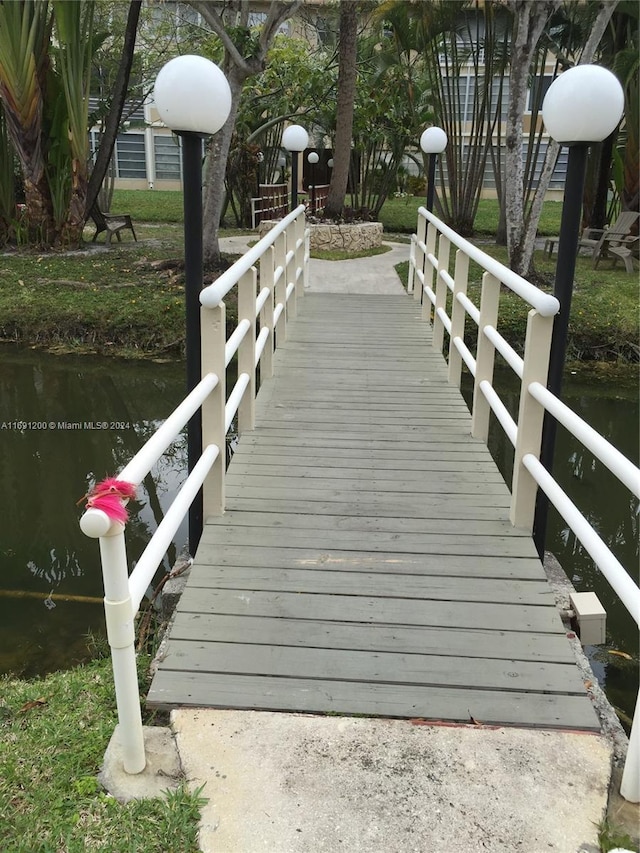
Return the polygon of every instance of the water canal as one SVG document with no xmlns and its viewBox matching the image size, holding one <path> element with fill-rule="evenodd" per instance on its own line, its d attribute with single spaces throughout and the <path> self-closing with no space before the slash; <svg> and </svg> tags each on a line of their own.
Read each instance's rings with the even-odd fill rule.
<svg viewBox="0 0 640 853">
<path fill-rule="evenodd" d="M 182 365 L 124 361 L 90 357 L 56 356 L 3 346 L 0 356 L 0 472 L 3 494 L 0 526 L 0 671 L 32 676 L 72 665 L 87 658 L 87 633 L 103 635 L 102 583 L 97 544 L 83 536 L 77 524 L 82 508 L 73 506 L 86 492 L 91 481 L 119 471 L 184 395 L 184 377 Z M 547 548 L 555 553 L 578 590 L 596 590 L 608 613 L 607 646 L 587 649 L 598 677 L 623 718 L 632 714 L 638 687 L 638 648 L 636 626 L 559 516 L 551 510 Z M 626 567 L 638 566 L 638 506 L 601 466 L 560 429 L 557 443 L 555 475 Z M 638 461 L 639 410 L 636 384 L 626 389 L 619 383 L 594 382 L 574 375 L 567 378 L 564 400 L 634 462 Z M 127 530 L 129 560 L 137 559 L 183 480 L 186 463 L 186 439 L 180 438 L 142 486 Z M 511 452 L 497 429 L 491 429 L 492 451 L 504 475 L 510 476 Z M 163 565 L 168 568 L 186 541 L 186 528 L 183 524 Z M 502 379 L 503 392 L 512 409 L 517 408 L 517 389 Z"/>
</svg>

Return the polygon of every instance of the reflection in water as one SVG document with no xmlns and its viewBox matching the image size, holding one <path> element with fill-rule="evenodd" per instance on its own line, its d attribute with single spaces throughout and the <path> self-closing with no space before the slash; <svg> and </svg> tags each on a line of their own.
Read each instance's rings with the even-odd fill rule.
<svg viewBox="0 0 640 853">
<path fill-rule="evenodd" d="M 182 366 L 115 362 L 89 357 L 55 357 L 3 347 L 0 375 L 0 475 L 4 496 L 0 518 L 0 568 L 2 575 L 0 606 L 0 671 L 18 671 L 27 675 L 49 671 L 86 658 L 85 634 L 105 632 L 102 606 L 73 601 L 57 601 L 57 606 L 46 609 L 51 595 L 71 595 L 101 599 L 103 594 L 98 544 L 82 535 L 78 522 L 83 506 L 73 507 L 95 481 L 118 471 L 133 456 L 183 396 L 184 381 Z M 137 560 L 185 476 L 186 440 L 182 436 L 140 486 L 127 531 L 127 546 L 131 566 Z M 169 568 L 186 539 L 186 527 L 182 527 L 163 566 Z"/>
</svg>

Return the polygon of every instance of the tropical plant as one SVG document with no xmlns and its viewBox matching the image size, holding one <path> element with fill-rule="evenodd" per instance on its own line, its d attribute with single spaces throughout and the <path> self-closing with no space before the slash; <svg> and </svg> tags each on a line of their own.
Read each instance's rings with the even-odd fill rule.
<svg viewBox="0 0 640 853">
<path fill-rule="evenodd" d="M 9 141 L 3 109 L 0 102 L 0 246 L 4 245 L 8 239 L 12 220 L 14 219 L 16 211 L 14 184 L 13 152 Z"/>
<path fill-rule="evenodd" d="M 19 161 L 23 176 L 29 241 L 48 245 L 63 244 L 78 245 L 82 234 L 88 173 L 88 102 L 91 57 L 95 46 L 92 27 L 95 0 L 25 0 L 19 3 L 0 3 L 0 92 L 8 134 Z"/>
<path fill-rule="evenodd" d="M 514 15 L 514 32 L 513 43 L 517 49 L 512 51 L 510 67 L 510 107 L 507 115 L 506 137 L 509 142 L 505 175 L 505 205 L 508 224 L 508 242 L 509 266 L 521 275 L 528 275 L 531 267 L 538 224 L 544 200 L 555 166 L 560 146 L 553 140 L 549 140 L 535 190 L 525 205 L 525 187 L 522 160 L 523 109 L 533 61 L 539 48 L 539 38 L 547 39 L 551 49 L 563 67 L 592 62 L 617 3 L 590 3 L 566 2 L 560 11 L 560 0 L 548 0 L 544 3 L 533 0 L 509 0 L 508 4 Z M 560 39 L 553 14 L 562 11 L 566 21 L 565 34 Z"/>
<path fill-rule="evenodd" d="M 480 6 L 470 2 L 463 3 L 438 0 L 430 4 L 390 0 L 383 6 L 395 33 L 405 32 L 406 50 L 424 60 L 423 86 L 430 89 L 430 100 L 434 116 L 433 121 L 444 129 L 449 141 L 445 151 L 446 175 L 441 169 L 439 206 L 445 219 L 462 234 L 471 234 L 481 193 L 485 172 L 491 156 L 495 153 L 493 140 L 500 127 L 504 90 L 504 71 L 507 63 L 509 38 L 508 17 L 502 4 L 489 1 Z"/>
<path fill-rule="evenodd" d="M 69 194 L 66 204 L 66 219 L 64 226 L 63 242 L 75 245 L 80 242 L 85 221 L 89 155 L 88 116 L 92 57 L 95 46 L 93 42 L 93 25 L 94 3 L 88 0 L 53 0 L 53 7 L 57 38 L 56 63 L 64 95 L 70 159 Z M 61 137 L 65 128 L 60 126 L 56 138 Z"/>
<path fill-rule="evenodd" d="M 403 177 L 405 154 L 432 116 L 429 81 L 420 52 L 415 50 L 415 34 L 416 22 L 406 14 L 402 4 L 384 3 L 375 11 L 374 20 L 379 27 L 361 38 L 358 50 L 359 85 L 356 100 L 354 135 L 354 165 L 358 165 L 358 173 L 352 176 L 352 207 L 368 209 L 373 217 L 377 218 L 386 198 L 398 189 Z"/>
<path fill-rule="evenodd" d="M 620 4 L 618 12 L 614 19 L 615 35 L 612 69 L 618 76 L 623 86 L 625 97 L 625 115 L 623 124 L 613 151 L 614 169 L 614 183 L 623 209 L 640 210 L 640 188 L 639 183 L 640 161 L 640 95 L 639 82 L 640 60 L 638 29 L 639 9 L 636 3 L 625 2 Z"/>
<path fill-rule="evenodd" d="M 49 66 L 49 47 L 52 21 L 48 0 L 26 0 L 20 3 L 0 3 L 0 97 L 3 103 L 7 130 L 22 168 L 30 236 L 48 241 L 53 239 L 55 232 L 50 188 L 46 172 L 46 160 L 47 134 L 43 131 L 44 104 Z"/>
<path fill-rule="evenodd" d="M 229 204 L 233 210 L 237 226 L 251 226 L 250 199 L 257 189 L 257 183 L 273 183 L 276 175 L 280 173 L 281 139 L 285 121 L 294 119 L 305 124 L 313 137 L 316 127 L 325 127 L 325 115 L 334 115 L 327 105 L 331 103 L 330 94 L 335 85 L 335 64 L 332 56 L 321 49 L 311 50 L 308 41 L 281 35 L 275 38 L 267 55 L 266 68 L 262 73 L 248 79 L 244 84 L 225 176 L 225 187 Z M 242 193 L 245 199 L 239 202 Z"/>
</svg>

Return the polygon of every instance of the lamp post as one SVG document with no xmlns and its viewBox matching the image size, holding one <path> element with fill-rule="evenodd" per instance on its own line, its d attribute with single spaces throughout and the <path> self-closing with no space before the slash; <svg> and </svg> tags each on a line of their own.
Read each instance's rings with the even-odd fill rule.
<svg viewBox="0 0 640 853">
<path fill-rule="evenodd" d="M 298 155 L 307 147 L 309 139 L 307 131 L 301 125 L 291 125 L 284 130 L 282 137 L 282 144 L 292 154 L 292 171 L 291 175 L 292 191 L 292 210 L 296 208 L 298 204 Z"/>
<path fill-rule="evenodd" d="M 426 209 L 432 213 L 434 200 L 435 184 L 435 172 L 437 159 L 437 155 L 443 153 L 448 143 L 448 138 L 444 130 L 438 127 L 429 127 L 422 134 L 420 140 L 420 147 L 425 154 L 429 155 L 429 159 L 427 183 Z"/>
<path fill-rule="evenodd" d="M 314 215 L 316 211 L 316 197 L 315 174 L 315 167 L 319 160 L 319 155 L 315 152 L 310 152 L 307 158 L 307 160 L 310 165 L 311 200 L 311 211 Z"/>
<path fill-rule="evenodd" d="M 574 67 L 562 73 L 549 88 L 542 105 L 542 117 L 548 133 L 556 142 L 569 148 L 554 286 L 554 294 L 560 304 L 559 314 L 555 317 L 551 345 L 547 388 L 558 398 L 561 394 L 563 373 L 581 217 L 587 155 L 590 144 L 602 141 L 612 133 L 622 117 L 624 106 L 624 95 L 621 85 L 613 73 L 599 66 L 583 65 Z M 539 488 L 534 519 L 534 540 L 538 554 L 543 559 L 547 525 L 548 499 Z M 543 427 L 540 460 L 548 472 L 552 472 L 557 424 L 556 419 L 545 413 Z"/>
<path fill-rule="evenodd" d="M 155 105 L 164 124 L 181 137 L 182 147 L 184 228 L 187 393 L 191 392 L 201 379 L 200 338 L 201 334 L 199 294 L 203 286 L 202 154 L 202 140 L 220 130 L 228 118 L 231 107 L 231 91 L 224 73 L 208 59 L 193 55 L 185 55 L 173 59 L 163 66 L 156 79 L 154 90 Z M 199 410 L 188 422 L 188 469 L 190 473 L 202 454 L 202 428 L 201 415 Z M 189 510 L 189 550 L 194 555 L 202 532 L 203 520 L 202 489 Z"/>
</svg>

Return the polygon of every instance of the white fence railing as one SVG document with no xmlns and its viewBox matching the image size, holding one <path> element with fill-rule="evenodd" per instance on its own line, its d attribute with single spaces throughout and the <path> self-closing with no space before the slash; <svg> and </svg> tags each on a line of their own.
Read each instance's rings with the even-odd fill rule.
<svg viewBox="0 0 640 853">
<path fill-rule="evenodd" d="M 202 380 L 118 475 L 117 482 L 136 488 L 198 409 L 202 409 L 203 452 L 129 576 L 124 525 L 101 507 L 99 496 L 90 497 L 80 524 L 84 534 L 99 540 L 104 585 L 107 634 L 111 648 L 119 723 L 118 732 L 126 773 L 142 773 L 146 763 L 135 653 L 134 621 L 141 602 L 177 530 L 196 495 L 203 486 L 204 517 L 223 513 L 225 502 L 226 435 L 236 414 L 239 434 L 254 427 L 257 367 L 263 379 L 273 375 L 274 344 L 286 340 L 288 317 L 295 316 L 297 300 L 304 295 L 309 255 L 303 204 L 285 218 L 201 294 Z M 224 298 L 236 285 L 238 289 L 238 323 L 227 337 Z M 227 367 L 237 352 L 238 378 L 227 398 L 226 384 Z M 123 499 L 117 508 L 122 512 Z M 257 286 L 259 264 L 259 294 Z"/>
<path fill-rule="evenodd" d="M 491 410 L 514 447 L 514 458 L 510 517 L 512 525 L 532 530 L 537 489 L 541 489 L 573 531 L 636 622 L 640 625 L 640 589 L 603 540 L 539 461 L 544 413 L 548 412 L 609 469 L 636 498 L 640 498 L 640 470 L 546 388 L 553 320 L 559 309 L 559 301 L 534 286 L 460 236 L 424 208 L 419 208 L 417 235 L 412 236 L 408 289 L 423 306 L 423 317 L 433 323 L 433 347 L 445 352 L 445 331 L 448 335 L 449 381 L 460 386 L 463 361 L 474 378 L 472 410 L 472 434 L 487 442 Z M 531 306 L 528 316 L 523 358 L 516 352 L 497 330 L 501 286 L 505 286 Z M 640 727 L 637 704 L 632 727 L 621 789 L 622 796 L 633 802 L 640 802 Z M 493 386 L 494 360 L 497 351 L 521 381 L 517 423 L 512 417 Z M 467 295 L 470 260 L 483 269 L 480 305 L 476 306 Z M 477 344 L 474 355 L 465 342 L 465 326 L 467 317 L 477 326 Z M 454 272 L 450 274 L 452 245 L 455 249 Z"/>
</svg>

